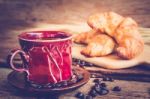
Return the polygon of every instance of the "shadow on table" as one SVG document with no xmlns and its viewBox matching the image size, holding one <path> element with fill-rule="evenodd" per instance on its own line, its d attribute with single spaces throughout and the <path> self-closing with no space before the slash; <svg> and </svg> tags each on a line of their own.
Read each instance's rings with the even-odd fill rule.
<svg viewBox="0 0 150 99">
<path fill-rule="evenodd" d="M 10 97 L 17 97 L 28 98 L 31 99 L 29 98 L 42 99 L 58 99 L 58 97 L 62 94 L 58 93 L 42 93 L 28 92 L 27 91 L 18 89 L 10 85 L 8 81 L 6 80 L 4 80 L 0 85 L 1 86 L 0 90 L 1 90 L 0 96 L 5 96 L 6 98 L 8 94 Z"/>
<path fill-rule="evenodd" d="M 68 93 L 77 89 L 77 88 L 65 91 L 57 92 L 30 92 L 23 90 L 13 87 L 13 88 L 16 90 L 11 92 L 14 96 L 25 97 L 33 97 L 39 99 L 59 99 L 60 96 L 66 93 Z"/>
</svg>

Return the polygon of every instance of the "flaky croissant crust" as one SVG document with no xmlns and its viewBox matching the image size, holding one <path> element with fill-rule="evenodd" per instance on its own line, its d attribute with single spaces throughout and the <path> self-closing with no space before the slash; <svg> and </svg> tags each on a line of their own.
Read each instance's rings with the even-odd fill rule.
<svg viewBox="0 0 150 99">
<path fill-rule="evenodd" d="M 81 33 L 75 40 L 75 42 L 79 43 L 83 43 L 88 45 L 81 53 L 87 56 L 102 56 L 107 55 L 113 52 L 116 52 L 119 57 L 126 59 L 131 59 L 139 55 L 144 49 L 144 43 L 140 34 L 138 30 L 138 26 L 137 24 L 132 18 L 128 17 L 124 17 L 120 15 L 113 12 L 107 12 L 103 13 L 97 13 L 90 16 L 89 17 L 87 22 L 88 24 L 93 30 L 90 31 L 85 33 Z M 117 47 L 115 49 L 115 45 L 116 43 Z M 103 51 L 102 49 L 103 46 Z"/>
</svg>

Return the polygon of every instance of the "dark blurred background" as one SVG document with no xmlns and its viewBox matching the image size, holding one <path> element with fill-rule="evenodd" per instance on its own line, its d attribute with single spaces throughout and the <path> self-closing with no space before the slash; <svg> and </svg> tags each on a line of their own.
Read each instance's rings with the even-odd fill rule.
<svg viewBox="0 0 150 99">
<path fill-rule="evenodd" d="M 86 22 L 87 17 L 91 14 L 96 12 L 100 12 L 113 11 L 118 13 L 124 16 L 129 16 L 134 18 L 139 24 L 139 26 L 144 27 L 150 27 L 150 0 L 0 0 L 0 61 L 3 61 L 6 57 L 6 53 L 9 53 L 10 49 L 16 48 L 18 47 L 17 40 L 17 35 L 20 33 L 13 31 L 16 30 L 20 30 L 25 29 L 30 27 L 34 27 L 37 23 L 72 23 L 77 21 L 82 22 Z"/>
</svg>

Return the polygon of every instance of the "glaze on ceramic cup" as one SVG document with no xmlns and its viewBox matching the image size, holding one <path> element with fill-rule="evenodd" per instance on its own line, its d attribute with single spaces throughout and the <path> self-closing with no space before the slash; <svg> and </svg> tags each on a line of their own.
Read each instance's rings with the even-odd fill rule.
<svg viewBox="0 0 150 99">
<path fill-rule="evenodd" d="M 27 32 L 23 33 L 18 36 L 20 45 L 22 49 L 23 50 L 18 50 L 14 51 L 10 59 L 10 64 L 13 69 L 20 72 L 25 71 L 26 71 L 28 75 L 27 77 L 28 81 L 30 81 L 39 84 L 55 83 L 70 79 L 71 75 L 72 77 L 72 71 L 71 67 L 72 63 L 71 50 L 72 39 L 71 41 L 72 36 L 71 34 L 63 32 L 57 31 L 35 31 L 31 32 Z M 13 63 L 13 59 L 16 54 L 19 54 L 17 53 L 21 54 L 23 62 L 24 62 L 24 67 L 21 69 L 15 67 Z"/>
</svg>

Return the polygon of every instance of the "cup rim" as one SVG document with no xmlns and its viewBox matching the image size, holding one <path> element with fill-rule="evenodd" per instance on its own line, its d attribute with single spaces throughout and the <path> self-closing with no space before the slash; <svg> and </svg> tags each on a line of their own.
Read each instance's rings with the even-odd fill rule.
<svg viewBox="0 0 150 99">
<path fill-rule="evenodd" d="M 48 31 L 30 31 L 24 32 L 18 35 L 18 38 L 21 40 L 33 42 L 59 42 L 68 40 L 73 38 L 73 34 L 67 32 L 61 31 L 50 30 Z M 69 36 L 65 38 L 53 40 L 48 40 L 34 39 L 27 39 L 20 36 L 27 33 L 31 33 L 29 32 L 33 33 L 37 33 L 40 32 L 38 33 L 43 32 L 59 32 L 69 34 Z"/>
</svg>

